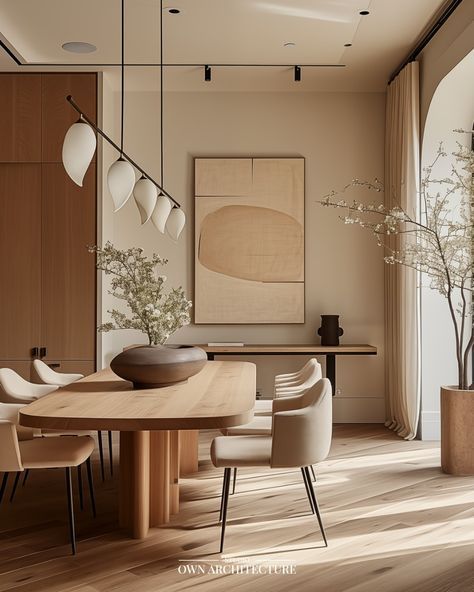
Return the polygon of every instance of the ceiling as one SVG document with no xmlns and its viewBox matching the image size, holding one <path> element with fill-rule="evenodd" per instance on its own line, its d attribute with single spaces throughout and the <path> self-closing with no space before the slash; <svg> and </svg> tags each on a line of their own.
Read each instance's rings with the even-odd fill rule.
<svg viewBox="0 0 474 592">
<path fill-rule="evenodd" d="M 282 91 L 383 91 L 391 73 L 406 56 L 446 0 L 163 0 L 164 63 L 191 64 L 187 67 L 166 67 L 165 72 L 166 90 L 238 91 L 243 90 Z M 74 64 L 112 64 L 120 62 L 120 0 L 0 0 L 0 36 L 25 65 L 19 66 L 0 48 L 0 69 L 70 70 Z M 127 63 L 150 64 L 159 62 L 159 20 L 160 0 L 125 0 L 125 58 Z M 128 90 L 156 90 L 159 86 L 159 73 L 157 67 L 127 67 L 126 82 Z M 70 41 L 83 41 L 97 45 L 97 51 L 89 54 L 71 54 L 62 49 L 62 44 Z M 203 67 L 192 64 L 219 64 L 276 64 L 273 68 L 213 66 L 212 82 L 203 82 Z M 74 67 L 107 71 L 114 85 L 119 85 L 119 67 L 87 67 Z M 294 83 L 292 65 L 318 64 L 322 67 L 302 67 L 302 82 Z M 179 8 L 180 14 L 169 14 L 169 8 Z M 361 17 L 360 10 L 368 10 L 371 14 Z M 291 47 L 284 47 L 285 42 L 296 43 Z"/>
</svg>

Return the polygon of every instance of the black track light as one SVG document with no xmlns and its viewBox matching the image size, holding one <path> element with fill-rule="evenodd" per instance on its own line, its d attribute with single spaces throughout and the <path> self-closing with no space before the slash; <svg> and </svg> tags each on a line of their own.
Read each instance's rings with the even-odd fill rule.
<svg viewBox="0 0 474 592">
<path fill-rule="evenodd" d="M 295 66 L 294 71 L 294 81 L 296 82 L 300 82 L 301 80 L 301 67 L 299 66 Z"/>
<path fill-rule="evenodd" d="M 206 65 L 205 68 L 205 76 L 204 78 L 206 82 L 210 82 L 211 81 L 212 71 L 211 67 L 208 65 Z"/>
</svg>

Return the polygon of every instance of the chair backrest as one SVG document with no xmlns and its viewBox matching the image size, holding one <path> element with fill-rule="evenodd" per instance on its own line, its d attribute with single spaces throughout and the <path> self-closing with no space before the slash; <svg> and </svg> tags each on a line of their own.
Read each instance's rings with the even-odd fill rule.
<svg viewBox="0 0 474 592">
<path fill-rule="evenodd" d="M 277 385 L 275 387 L 275 396 L 277 397 L 301 394 L 313 387 L 322 377 L 322 368 L 316 358 L 312 358 L 308 363 L 306 368 L 300 379 L 291 384 Z"/>
<path fill-rule="evenodd" d="M 275 400 L 272 424 L 272 444 L 271 467 L 303 467 L 312 465 L 325 459 L 329 453 L 332 437 L 332 390 L 330 381 L 326 378 L 322 378 L 310 389 L 303 394 L 299 396 Z"/>
<path fill-rule="evenodd" d="M 16 430 L 19 441 L 30 440 L 36 435 L 41 435 L 41 430 L 36 428 L 30 428 L 19 425 L 19 411 L 26 406 L 23 404 L 19 404 L 1 403 L 0 401 L 0 420 L 5 420 L 9 421 L 15 425 Z"/>
<path fill-rule="evenodd" d="M 21 377 L 20 375 L 10 368 L 0 368 L 0 402 L 7 403 L 17 403 L 23 400 L 29 401 L 54 391 L 58 388 L 57 386 L 45 385 L 39 385 L 29 382 Z"/>
<path fill-rule="evenodd" d="M 305 364 L 304 366 L 295 372 L 283 374 L 279 374 L 275 376 L 275 384 L 280 383 L 280 384 L 286 382 L 291 382 L 296 379 L 296 380 L 300 379 L 301 375 L 309 368 L 315 358 L 310 358 Z"/>
<path fill-rule="evenodd" d="M 0 421 L 0 471 L 5 472 L 17 472 L 23 470 L 20 453 L 17 434 L 14 424 L 10 421 L 2 419 Z"/>
<path fill-rule="evenodd" d="M 74 373 L 67 373 L 57 372 L 51 368 L 44 362 L 36 358 L 33 362 L 34 369 L 38 377 L 44 384 L 48 385 L 65 386 L 84 377 L 82 374 Z"/>
</svg>

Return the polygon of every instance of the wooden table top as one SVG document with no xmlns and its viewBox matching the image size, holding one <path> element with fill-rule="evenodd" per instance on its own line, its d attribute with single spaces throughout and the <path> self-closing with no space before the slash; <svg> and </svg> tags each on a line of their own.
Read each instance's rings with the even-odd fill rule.
<svg viewBox="0 0 474 592">
<path fill-rule="evenodd" d="M 367 344 L 353 344 L 334 346 L 325 346 L 318 344 L 288 344 L 284 345 L 276 344 L 250 344 L 242 346 L 209 346 L 205 344 L 197 345 L 208 353 L 219 354 L 227 353 L 244 354 L 315 354 L 326 355 L 324 354 L 347 355 L 377 355 L 377 347 Z"/>
<path fill-rule="evenodd" d="M 31 427 L 66 430 L 77 429 L 129 431 L 201 429 L 229 427 L 246 423 L 252 419 L 256 387 L 256 366 L 249 362 L 211 361 L 201 371 L 184 383 L 162 388 L 133 390 L 130 383 L 121 379 L 109 369 L 102 370 L 50 394 L 30 404 L 20 411 L 20 425 Z"/>
</svg>

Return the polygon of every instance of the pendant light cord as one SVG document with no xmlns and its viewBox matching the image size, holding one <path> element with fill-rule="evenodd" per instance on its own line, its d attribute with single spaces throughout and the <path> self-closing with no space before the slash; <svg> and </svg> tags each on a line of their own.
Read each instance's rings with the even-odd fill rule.
<svg viewBox="0 0 474 592">
<path fill-rule="evenodd" d="M 164 78 L 163 73 L 163 0 L 160 0 L 160 184 L 164 186 L 164 148 L 163 150 L 164 142 L 164 119 L 163 115 L 164 111 L 164 101 L 163 82 Z"/>
<path fill-rule="evenodd" d="M 125 65 L 124 39 L 125 35 L 125 0 L 121 0 L 121 122 L 120 145 L 120 158 L 123 154 L 124 136 L 124 103 L 125 99 L 124 94 L 124 87 Z"/>
</svg>

